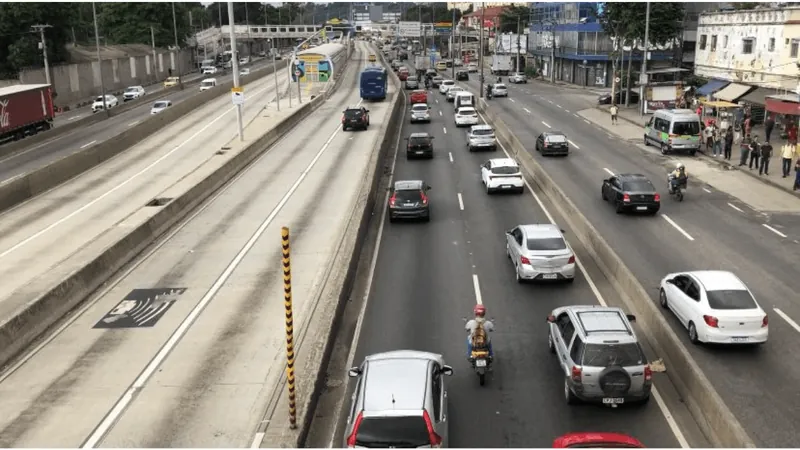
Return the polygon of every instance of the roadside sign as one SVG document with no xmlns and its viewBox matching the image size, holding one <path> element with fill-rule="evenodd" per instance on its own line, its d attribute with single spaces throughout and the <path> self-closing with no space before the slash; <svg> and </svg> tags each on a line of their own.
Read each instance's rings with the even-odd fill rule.
<svg viewBox="0 0 800 450">
<path fill-rule="evenodd" d="M 406 21 L 402 21 L 398 23 L 398 34 L 403 37 L 421 37 L 421 22 Z"/>
<path fill-rule="evenodd" d="M 242 105 L 246 102 L 245 101 L 244 93 L 240 91 L 239 92 L 233 91 L 232 91 L 232 101 L 233 105 Z"/>
<path fill-rule="evenodd" d="M 244 90 L 243 87 L 239 86 L 241 87 L 232 87 L 231 91 L 234 93 L 243 93 Z"/>
</svg>

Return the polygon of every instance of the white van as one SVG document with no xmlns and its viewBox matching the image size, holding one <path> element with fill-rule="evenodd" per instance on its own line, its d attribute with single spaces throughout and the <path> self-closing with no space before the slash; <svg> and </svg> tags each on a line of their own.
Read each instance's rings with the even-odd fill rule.
<svg viewBox="0 0 800 450">
<path fill-rule="evenodd" d="M 652 144 L 660 147 L 661 153 L 666 154 L 674 152 L 685 152 L 693 156 L 701 147 L 701 133 L 702 129 L 700 117 L 693 111 L 688 109 L 663 109 L 656 111 L 645 125 L 644 134 L 644 142 L 646 146 Z"/>
<path fill-rule="evenodd" d="M 200 85 L 200 91 L 203 92 L 207 90 L 209 90 L 217 86 L 217 80 L 214 78 L 207 78 L 202 81 Z"/>
<path fill-rule="evenodd" d="M 460 107 L 464 107 L 468 106 L 471 107 L 475 107 L 475 97 L 472 93 L 465 91 L 457 93 L 454 99 L 454 111 L 457 111 Z"/>
</svg>

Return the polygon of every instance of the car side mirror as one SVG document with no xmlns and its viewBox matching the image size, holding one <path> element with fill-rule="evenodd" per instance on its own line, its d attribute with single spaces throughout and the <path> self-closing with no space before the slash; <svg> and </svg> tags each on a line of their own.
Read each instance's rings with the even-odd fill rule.
<svg viewBox="0 0 800 450">
<path fill-rule="evenodd" d="M 452 376 L 454 372 L 452 367 L 450 366 L 444 365 L 442 368 L 441 373 L 448 376 Z"/>
<path fill-rule="evenodd" d="M 626 318 L 631 322 L 635 322 L 636 320 L 636 316 L 631 314 L 626 314 Z"/>
<path fill-rule="evenodd" d="M 547 318 L 547 322 L 550 323 L 555 323 L 556 319 L 555 320 L 555 316 L 551 315 L 550 314 Z"/>
<path fill-rule="evenodd" d="M 358 367 L 352 367 L 348 372 L 349 377 L 357 377 L 361 375 L 361 369 Z"/>
<path fill-rule="evenodd" d="M 561 233 L 565 233 L 565 230 L 564 229 L 560 229 Z"/>
</svg>

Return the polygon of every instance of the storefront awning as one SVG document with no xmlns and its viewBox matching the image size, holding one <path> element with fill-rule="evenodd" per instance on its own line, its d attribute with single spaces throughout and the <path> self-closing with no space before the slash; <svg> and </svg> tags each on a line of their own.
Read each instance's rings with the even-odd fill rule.
<svg viewBox="0 0 800 450">
<path fill-rule="evenodd" d="M 700 102 L 703 105 L 712 108 L 739 108 L 742 106 L 736 103 L 722 101 L 709 101 L 705 99 L 701 99 Z"/>
<path fill-rule="evenodd" d="M 781 98 L 767 97 L 765 100 L 766 111 L 786 115 L 791 115 L 795 116 L 800 115 L 800 103 L 797 98 L 791 100 L 786 98 Z M 788 97 L 786 96 L 779 96 L 782 97 Z"/>
<path fill-rule="evenodd" d="M 722 100 L 730 102 L 734 102 L 746 94 L 755 87 L 751 86 L 734 83 L 732 83 L 723 89 L 714 94 L 714 99 Z"/>
<path fill-rule="evenodd" d="M 769 97 L 782 94 L 784 92 L 773 89 L 767 88 L 759 87 L 739 99 L 746 102 L 763 106 L 765 106 L 766 102 L 766 98 Z"/>
<path fill-rule="evenodd" d="M 722 80 L 712 80 L 707 83 L 696 90 L 699 95 L 707 96 L 713 93 L 718 91 L 726 86 L 730 82 Z"/>
</svg>

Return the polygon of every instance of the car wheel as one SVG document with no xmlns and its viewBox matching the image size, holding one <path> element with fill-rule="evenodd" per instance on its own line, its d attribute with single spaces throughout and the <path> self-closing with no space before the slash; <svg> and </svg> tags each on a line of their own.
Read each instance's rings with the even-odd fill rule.
<svg viewBox="0 0 800 450">
<path fill-rule="evenodd" d="M 568 381 L 567 381 L 565 377 L 564 386 L 564 392 L 566 403 L 570 405 L 574 405 L 578 403 L 579 403 L 579 399 L 574 394 L 569 387 Z"/>
<path fill-rule="evenodd" d="M 430 212 L 429 212 L 423 217 L 423 221 L 426 222 L 430 222 L 431 216 L 430 217 Z"/>
<path fill-rule="evenodd" d="M 493 194 L 493 190 L 490 188 L 488 184 L 484 184 L 486 185 L 486 191 L 487 195 L 489 195 Z"/>
<path fill-rule="evenodd" d="M 474 150 L 475 149 L 471 146 L 468 146 L 468 150 L 469 152 L 473 152 Z"/>
<path fill-rule="evenodd" d="M 665 155 L 666 155 L 669 153 L 667 145 L 663 143 L 661 143 L 660 149 L 662 154 Z"/>
<path fill-rule="evenodd" d="M 636 402 L 637 405 L 639 406 L 643 406 L 649 403 L 650 397 L 652 396 L 648 395 L 646 397 Z"/>
<path fill-rule="evenodd" d="M 551 334 L 548 334 L 548 343 L 549 351 L 554 354 L 556 353 L 556 349 Z"/>
<path fill-rule="evenodd" d="M 389 218 L 390 223 L 395 223 L 397 219 L 393 216 L 390 213 Z"/>
<path fill-rule="evenodd" d="M 644 144 L 645 146 L 649 146 L 649 142 L 647 138 L 647 136 L 645 133 L 644 138 Z"/>
<path fill-rule="evenodd" d="M 662 308 L 667 309 L 668 309 L 668 302 L 667 297 L 664 290 L 660 288 L 659 298 L 659 302 Z"/>
<path fill-rule="evenodd" d="M 690 342 L 694 344 L 696 344 L 700 343 L 698 335 L 695 324 L 693 322 L 689 322 L 688 329 L 688 333 Z"/>
</svg>

